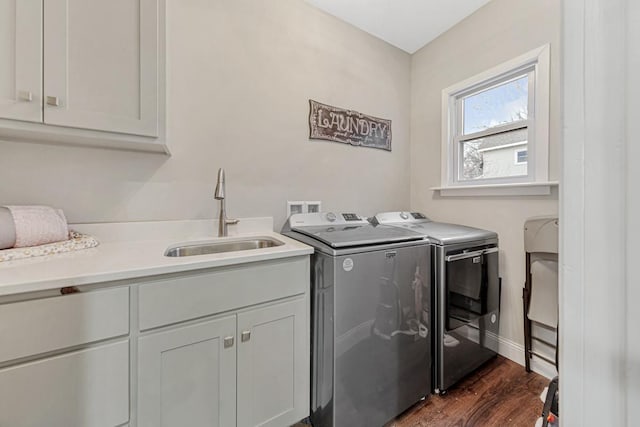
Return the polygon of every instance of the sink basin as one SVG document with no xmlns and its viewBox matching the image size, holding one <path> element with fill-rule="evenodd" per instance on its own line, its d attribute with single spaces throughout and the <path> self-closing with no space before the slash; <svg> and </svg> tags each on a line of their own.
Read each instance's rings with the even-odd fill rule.
<svg viewBox="0 0 640 427">
<path fill-rule="evenodd" d="M 272 238 L 264 237 L 252 238 L 211 242 L 204 242 L 188 244 L 184 244 L 179 246 L 170 247 L 166 250 L 164 255 L 170 257 L 181 257 L 230 252 L 274 247 L 283 245 L 284 243 Z"/>
</svg>

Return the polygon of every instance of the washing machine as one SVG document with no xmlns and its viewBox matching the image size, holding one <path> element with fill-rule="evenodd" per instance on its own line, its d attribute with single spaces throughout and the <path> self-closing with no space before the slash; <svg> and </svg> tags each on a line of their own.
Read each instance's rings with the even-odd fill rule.
<svg viewBox="0 0 640 427">
<path fill-rule="evenodd" d="M 372 224 L 393 226 L 399 229 L 417 232 L 430 242 L 432 258 L 431 282 L 432 286 L 433 366 L 433 391 L 444 395 L 449 388 L 492 358 L 497 355 L 500 312 L 500 293 L 498 236 L 495 232 L 459 225 L 431 221 L 426 215 L 418 212 L 386 212 L 377 215 L 371 219 Z"/>
<path fill-rule="evenodd" d="M 283 234 L 314 247 L 315 251 L 311 258 L 312 340 L 311 421 L 314 427 L 380 427 L 431 393 L 431 371 L 424 368 L 431 365 L 430 290 L 431 246 L 421 235 L 411 230 L 369 223 L 367 219 L 354 213 L 329 213 L 292 214 L 282 230 Z"/>
</svg>

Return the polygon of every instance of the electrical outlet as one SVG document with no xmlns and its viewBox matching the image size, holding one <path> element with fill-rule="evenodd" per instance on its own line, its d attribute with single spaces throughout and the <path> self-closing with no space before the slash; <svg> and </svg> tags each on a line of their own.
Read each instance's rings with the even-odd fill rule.
<svg viewBox="0 0 640 427">
<path fill-rule="evenodd" d="M 306 206 L 304 201 L 287 201 L 287 217 L 289 217 L 294 214 L 305 213 L 306 211 Z"/>
<path fill-rule="evenodd" d="M 317 213 L 321 212 L 321 201 L 306 201 L 305 204 L 305 211 L 311 213 Z"/>
</svg>

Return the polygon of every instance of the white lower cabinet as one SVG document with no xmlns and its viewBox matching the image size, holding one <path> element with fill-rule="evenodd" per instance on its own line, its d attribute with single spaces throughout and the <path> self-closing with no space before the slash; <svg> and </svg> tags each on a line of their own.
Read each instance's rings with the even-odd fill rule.
<svg viewBox="0 0 640 427">
<path fill-rule="evenodd" d="M 235 338 L 236 320 L 234 315 L 220 319 L 152 334 L 139 339 L 138 378 L 138 427 L 220 426 L 224 427 L 236 425 L 236 359 Z"/>
<path fill-rule="evenodd" d="M 138 427 L 171 427 L 288 426 L 307 416 L 309 403 L 309 356 L 306 309 L 306 299 L 301 297 L 286 302 L 248 310 L 228 317 L 150 334 L 140 338 L 138 348 Z"/>
<path fill-rule="evenodd" d="M 52 297 L 0 300 L 0 427 L 226 427 L 289 426 L 306 417 L 309 411 L 309 257 L 297 257 L 289 260 L 273 260 L 151 279 L 137 284 L 122 285 Z"/>
<path fill-rule="evenodd" d="M 6 368 L 0 370 L 0 427 L 108 427 L 125 426 L 129 421 L 129 344 L 126 340 Z"/>
<path fill-rule="evenodd" d="M 309 399 L 309 348 L 306 315 L 306 299 L 301 298 L 287 302 L 238 314 L 238 361 L 237 390 L 238 408 L 237 427 L 262 426 L 288 426 L 300 420 L 308 415 Z"/>
</svg>

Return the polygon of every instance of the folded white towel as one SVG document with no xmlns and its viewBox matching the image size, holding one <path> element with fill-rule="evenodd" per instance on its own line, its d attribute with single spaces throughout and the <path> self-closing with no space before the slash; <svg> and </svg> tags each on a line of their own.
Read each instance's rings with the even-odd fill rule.
<svg viewBox="0 0 640 427">
<path fill-rule="evenodd" d="M 15 227 L 16 240 L 14 248 L 36 246 L 70 239 L 67 222 L 63 212 L 46 206 L 7 206 L 11 213 Z"/>
<path fill-rule="evenodd" d="M 4 207 L 0 207 L 0 250 L 14 247 L 16 239 L 15 228 L 12 215 L 8 209 Z"/>
</svg>

